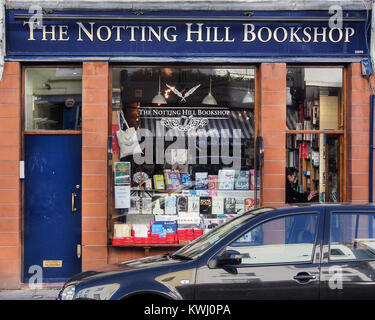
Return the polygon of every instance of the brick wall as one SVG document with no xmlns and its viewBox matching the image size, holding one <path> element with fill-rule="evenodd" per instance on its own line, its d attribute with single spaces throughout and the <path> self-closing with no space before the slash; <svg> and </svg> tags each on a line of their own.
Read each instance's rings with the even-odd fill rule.
<svg viewBox="0 0 375 320">
<path fill-rule="evenodd" d="M 20 64 L 16 62 L 6 62 L 3 77 L 0 83 L 0 288 L 14 289 L 20 287 L 21 275 L 21 258 L 20 205 L 20 188 L 19 171 L 20 149 L 20 121 L 21 99 L 21 71 Z"/>
<path fill-rule="evenodd" d="M 262 205 L 267 206 L 279 207 L 285 205 L 285 175 L 286 155 L 285 146 L 286 138 L 285 134 L 286 122 L 286 64 L 280 63 L 263 63 L 260 67 L 259 96 L 260 106 L 259 110 L 260 124 L 260 135 L 263 136 L 265 150 L 264 155 L 263 197 L 263 201 Z"/>
<path fill-rule="evenodd" d="M 99 265 L 103 265 L 107 263 L 107 146 L 108 124 L 108 62 L 83 62 L 83 72 L 82 97 L 83 101 L 82 118 L 82 270 L 84 271 Z"/>
<path fill-rule="evenodd" d="M 367 80 L 361 76 L 361 67 L 360 63 L 353 63 L 348 67 L 346 79 L 347 87 L 347 132 L 348 136 L 347 143 L 347 194 L 347 200 L 354 203 L 367 203 L 369 199 L 368 193 L 369 151 L 369 108 L 371 91 Z"/>
</svg>

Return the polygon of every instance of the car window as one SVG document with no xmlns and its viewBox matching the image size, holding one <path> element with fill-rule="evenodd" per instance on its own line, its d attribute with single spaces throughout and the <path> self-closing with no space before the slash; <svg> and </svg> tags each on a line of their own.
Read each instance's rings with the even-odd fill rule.
<svg viewBox="0 0 375 320">
<path fill-rule="evenodd" d="M 295 262 L 306 262 L 311 261 L 314 248 L 318 222 L 318 214 L 313 213 L 309 214 L 302 214 L 286 216 L 267 221 L 253 228 L 248 232 L 230 244 L 227 249 L 238 251 L 242 257 L 242 264 L 286 263 Z"/>
<path fill-rule="evenodd" d="M 353 260 L 362 260 L 375 259 L 375 241 L 374 232 L 375 234 L 374 223 L 375 213 L 331 213 L 330 250 L 329 260 L 344 260 L 348 259 Z"/>
</svg>

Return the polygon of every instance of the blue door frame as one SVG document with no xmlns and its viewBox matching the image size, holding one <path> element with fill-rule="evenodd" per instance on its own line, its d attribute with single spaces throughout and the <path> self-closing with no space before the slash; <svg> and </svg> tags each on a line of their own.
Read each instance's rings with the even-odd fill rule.
<svg viewBox="0 0 375 320">
<path fill-rule="evenodd" d="M 24 281 L 35 281 L 36 270 L 42 271 L 42 282 L 56 282 L 63 281 L 81 271 L 81 261 L 78 248 L 81 244 L 81 150 L 82 138 L 81 134 L 25 134 L 24 144 L 25 154 L 24 218 Z"/>
</svg>

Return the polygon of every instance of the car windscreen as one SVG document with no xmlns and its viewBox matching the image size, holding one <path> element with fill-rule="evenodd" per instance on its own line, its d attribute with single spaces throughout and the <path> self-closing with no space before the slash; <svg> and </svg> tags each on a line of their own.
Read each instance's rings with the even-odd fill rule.
<svg viewBox="0 0 375 320">
<path fill-rule="evenodd" d="M 200 256 L 225 237 L 232 232 L 243 225 L 256 216 L 261 213 L 268 212 L 274 209 L 268 208 L 261 208 L 259 209 L 255 209 L 231 219 L 222 225 L 212 230 L 204 235 L 193 241 L 193 242 L 177 251 L 175 255 L 179 256 L 183 256 L 187 258 L 194 259 Z"/>
</svg>

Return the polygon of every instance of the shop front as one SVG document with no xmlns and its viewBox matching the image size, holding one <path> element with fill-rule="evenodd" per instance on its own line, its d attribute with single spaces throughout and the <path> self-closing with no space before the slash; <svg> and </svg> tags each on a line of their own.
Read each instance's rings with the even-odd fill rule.
<svg viewBox="0 0 375 320">
<path fill-rule="evenodd" d="M 45 282 L 60 282 L 74 274 L 98 266 L 144 256 L 174 251 L 235 216 L 259 206 L 281 207 L 293 201 L 286 194 L 289 170 L 293 169 L 297 179 L 291 185 L 294 191 L 304 195 L 309 202 L 368 202 L 371 182 L 367 180 L 369 169 L 369 123 L 370 87 L 361 67 L 368 61 L 368 15 L 366 11 L 345 11 L 342 26 L 332 25 L 328 11 L 257 11 L 251 13 L 210 11 L 146 11 L 139 15 L 134 12 L 66 10 L 52 11 L 37 17 L 25 10 L 8 9 L 6 13 L 7 47 L 4 72 L 0 84 L 0 153 L 1 209 L 0 243 L 10 255 L 0 255 L 0 287 L 16 287 L 22 282 L 35 281 L 39 271 Z"/>
</svg>

